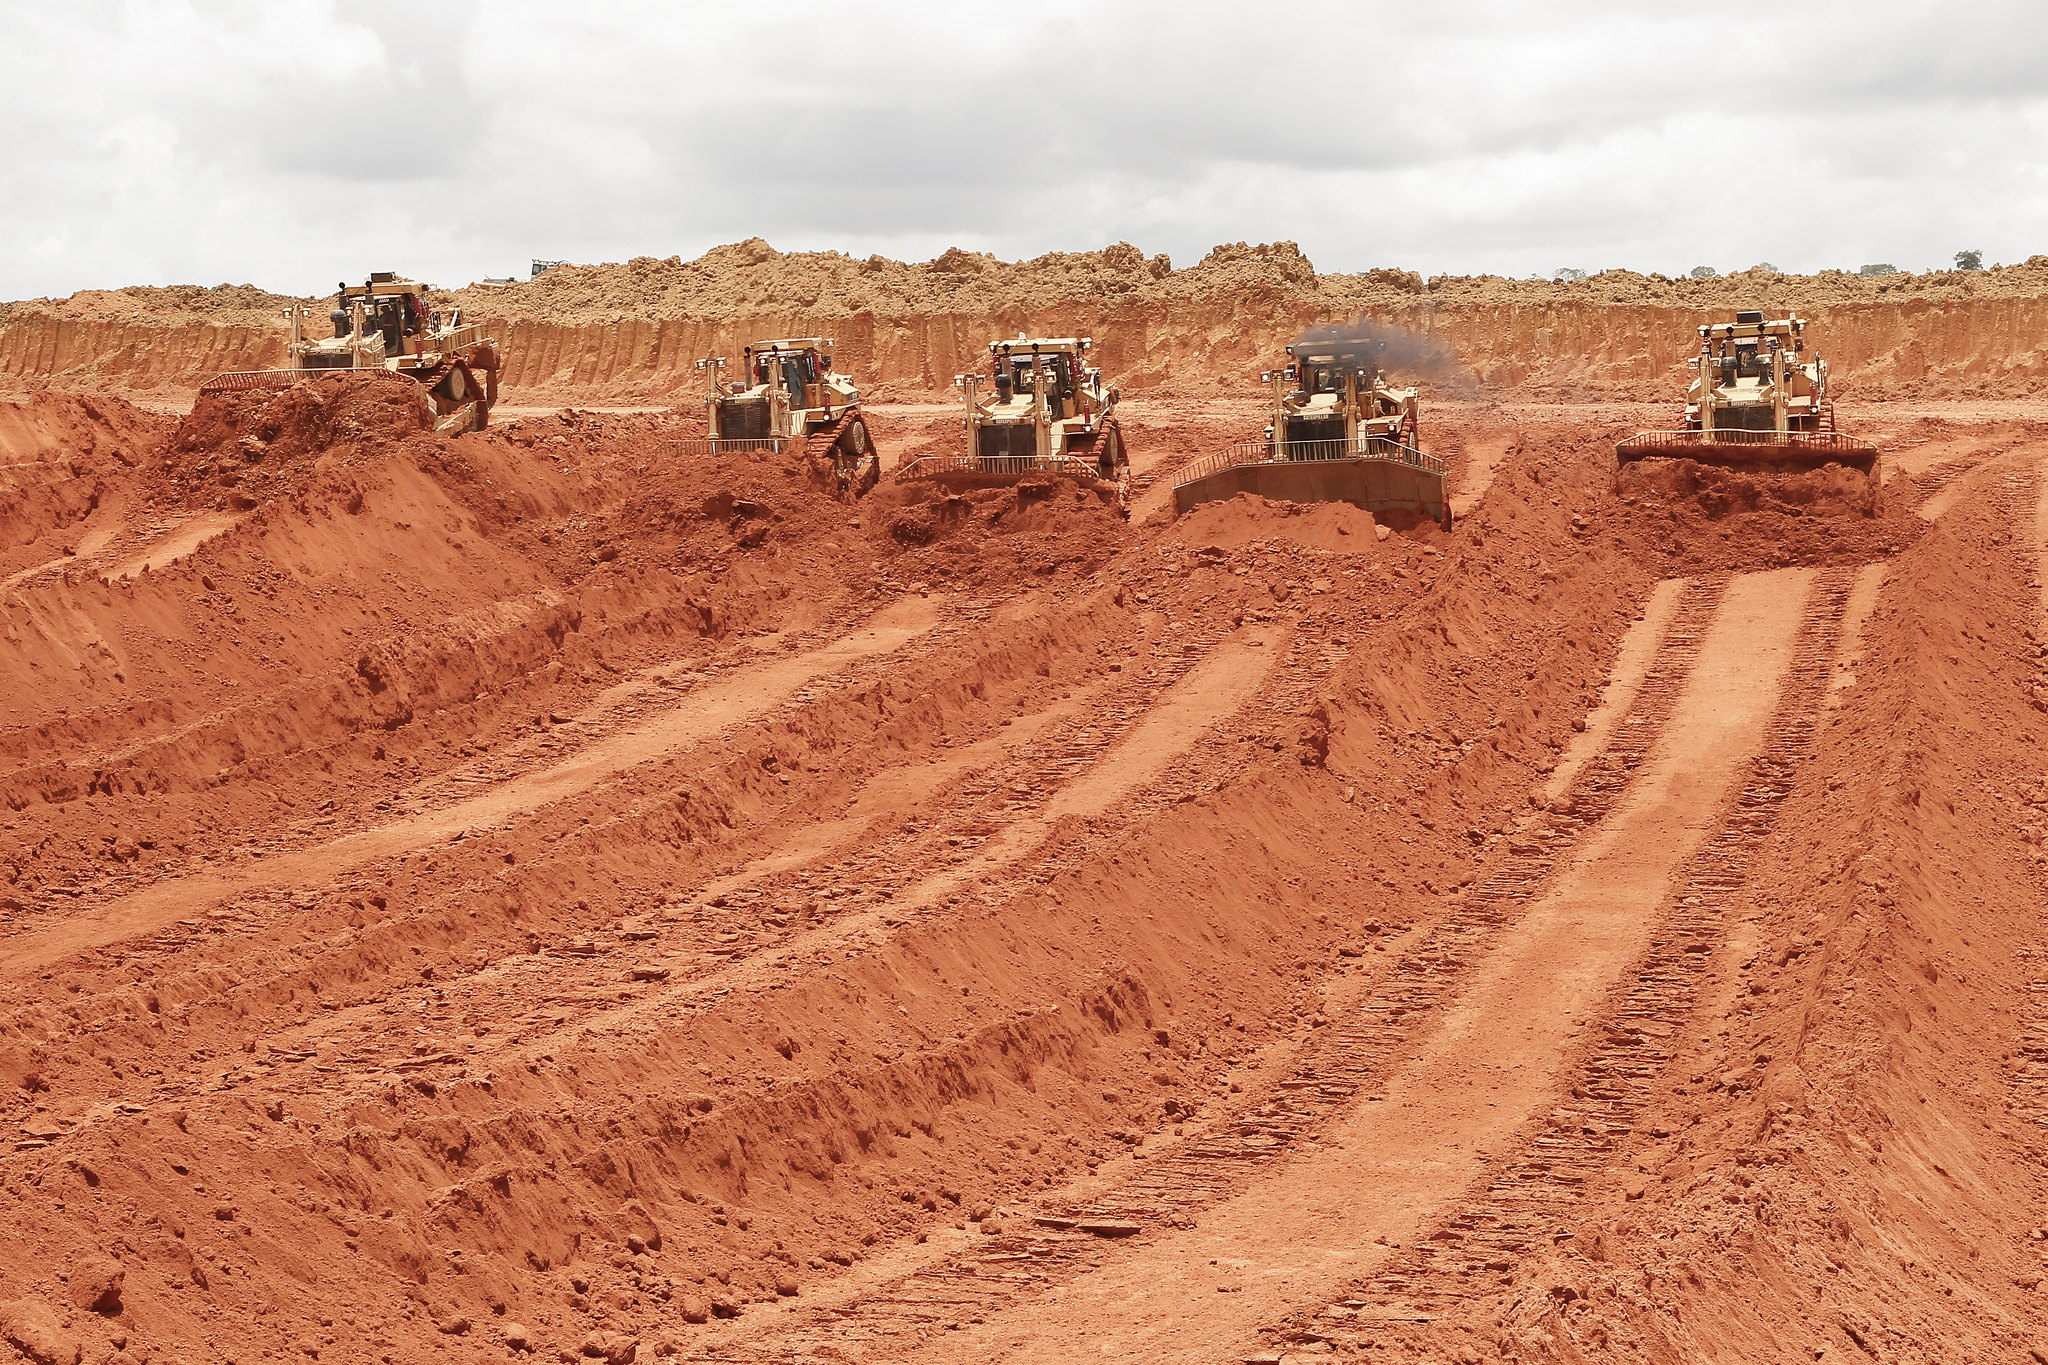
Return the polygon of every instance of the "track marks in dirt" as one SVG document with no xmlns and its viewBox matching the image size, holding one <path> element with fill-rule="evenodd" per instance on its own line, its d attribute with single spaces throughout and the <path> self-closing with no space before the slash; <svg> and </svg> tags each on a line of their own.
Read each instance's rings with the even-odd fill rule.
<svg viewBox="0 0 2048 1365">
<path fill-rule="evenodd" d="M 920 1352 L 924 1358 L 1045 1360 L 1070 1355 L 1079 1343 L 1167 1359 L 1214 1360 L 1240 1342 L 1248 1329 L 1368 1265 L 1379 1253 L 1374 1239 L 1409 1240 L 1436 1210 L 1489 1170 L 1491 1158 L 1559 1084 L 1562 1059 L 1575 1054 L 1573 1017 L 1594 1009 L 1650 940 L 1652 916 L 1680 859 L 1707 839 L 1716 812 L 1759 742 L 1781 678 L 1792 663 L 1811 572 L 1798 570 L 1734 580 L 1698 648 L 1698 658 L 1637 780 L 1526 911 L 1473 954 L 1467 979 L 1404 1043 L 1377 1094 L 1340 1110 L 1317 1147 L 1204 1212 L 1199 1227 L 1146 1245 Z M 1673 629 L 1673 647 L 1689 652 L 1696 636 Z"/>
<path fill-rule="evenodd" d="M 1593 1050 L 1575 1069 L 1574 1099 L 1552 1110 L 1472 1204 L 1440 1222 L 1404 1256 L 1317 1314 L 1314 1323 L 1275 1333 L 1289 1340 L 1355 1341 L 1392 1323 L 1427 1322 L 1504 1281 L 1522 1254 L 1568 1235 L 1576 1204 L 1635 1136 L 1641 1133 L 1655 1084 L 1678 1050 L 1677 1038 L 1695 1014 L 1701 982 L 1742 901 L 1752 857 L 1773 829 L 1824 707 L 1835 659 L 1854 645 L 1847 613 L 1858 576 L 1835 568 L 1816 581 L 1802 613 L 1781 695 L 1744 781 L 1710 840 L 1687 857 L 1674 879 L 1646 953 L 1598 1019 Z M 1716 1081 L 1718 1085 L 1753 1085 L 1755 1073 L 1742 1069 Z"/>
<path fill-rule="evenodd" d="M 739 670 L 635 726 L 619 729 L 555 764 L 537 768 L 472 797 L 278 857 L 242 871 L 170 879 L 113 904 L 100 914 L 41 927 L 10 945 L 10 966 L 17 971 L 35 971 L 69 954 L 149 932 L 225 898 L 267 888 L 323 885 L 348 869 L 497 825 L 577 794 L 636 765 L 692 748 L 785 704 L 805 700 L 807 690 L 862 661 L 892 653 L 931 631 L 940 622 L 937 608 L 922 598 L 888 608 L 863 627 L 813 650 Z"/>
<path fill-rule="evenodd" d="M 1279 630 L 1261 630 L 1218 644 L 1206 639 L 1187 640 L 1167 663 L 994 764 L 967 767 L 942 819 L 884 847 L 872 846 L 865 823 L 841 822 L 848 841 L 819 850 L 814 857 L 845 853 L 834 880 L 886 892 L 880 899 L 848 898 L 813 924 L 783 924 L 769 941 L 756 940 L 739 951 L 708 954 L 699 930 L 655 924 L 634 955 L 642 964 L 671 972 L 675 979 L 637 1003 L 613 1012 L 613 1023 L 644 1014 L 651 1020 L 685 1002 L 716 1003 L 712 997 L 775 985 L 787 969 L 846 950 L 871 947 L 890 930 L 935 911 L 969 891 L 985 897 L 1046 878 L 1032 871 L 1033 858 L 1068 820 L 1099 820 L 1161 776 L 1205 731 L 1249 702 L 1272 666 Z M 698 901 L 729 900 L 756 886 L 771 901 L 808 899 L 811 893 L 787 874 L 796 864 L 780 849 L 740 875 L 720 878 L 692 894 Z M 619 963 L 595 960 L 569 970 L 562 980 L 616 981 Z"/>
<path fill-rule="evenodd" d="M 94 524 L 82 534 L 70 555 L 19 570 L 0 581 L 0 591 L 12 590 L 42 576 L 79 568 L 108 579 L 133 578 L 189 554 L 207 542 L 233 529 L 243 518 L 228 513 L 208 512 L 134 527 L 124 521 L 117 501 L 95 513 Z M 106 563 L 110 554 L 121 557 Z"/>
<path fill-rule="evenodd" d="M 1566 749 L 1551 777 L 1538 790 L 1546 801 L 1554 801 L 1570 789 L 1587 763 L 1609 746 L 1616 728 L 1631 712 L 1641 688 L 1659 654 L 1688 583 L 1684 579 L 1669 579 L 1655 586 L 1641 616 L 1625 634 L 1600 701 Z"/>
<path fill-rule="evenodd" d="M 1479 431 L 1461 440 L 1463 463 L 1457 489 L 1451 494 L 1450 507 L 1454 518 L 1463 518 L 1475 508 L 1491 485 L 1501 463 L 1521 445 L 1521 435 L 1517 432 Z"/>
<path fill-rule="evenodd" d="M 1357 1166 L 1315 1146 L 1333 1125 L 1354 1126 L 1385 1110 L 1389 1080 L 1414 1071 L 1401 1061 L 1420 1041 L 1440 1066 L 1445 1054 L 1474 1051 L 1479 1023 L 1525 1011 L 1476 1009 L 1462 996 L 1510 936 L 1579 830 L 1608 812 L 1621 788 L 1609 775 L 1637 769 L 1684 692 L 1697 724 L 1754 730 L 1756 704 L 1730 719 L 1718 697 L 1702 697 L 1691 673 L 1723 584 L 1676 582 L 1660 591 L 1649 619 L 1667 642 L 1654 661 L 1632 657 L 1621 664 L 1632 706 L 1613 755 L 1574 795 L 1575 811 L 1519 838 L 1509 863 L 1410 939 L 1366 982 L 1340 982 L 1326 1007 L 1333 1019 L 1302 1042 L 1292 1060 L 1239 1104 L 1205 1117 L 1188 1140 L 1152 1142 L 1124 1177 L 1046 1199 L 1031 1212 L 1048 1226 L 1023 1236 L 935 1251 L 925 1264 L 905 1268 L 900 1257 L 830 1294 L 829 1315 L 777 1314 L 772 1357 L 800 1351 L 802 1344 L 863 1345 L 863 1359 L 911 1351 L 936 1328 L 982 1317 L 992 1321 L 961 1349 L 1001 1352 L 989 1339 L 1027 1338 L 1027 1360 L 1064 1350 L 1060 1334 L 1101 1311 L 1120 1321 L 1184 1322 L 1192 1310 L 1242 1329 L 1253 1301 L 1275 1310 L 1297 1273 L 1325 1275 L 1314 1247 L 1273 1248 L 1270 1229 L 1316 1227 L 1337 1214 L 1321 1204 L 1320 1181 L 1339 1177 L 1359 1191 Z M 1193 1226 L 1196 1217 L 1225 1220 L 1231 1231 L 1186 1233 L 1123 1252 L 1072 1230 L 1075 1221 L 1106 1217 L 1151 1229 Z M 1754 647 L 1761 603 L 1744 591 L 1716 632 L 1718 657 Z M 1517 960 L 1518 978 L 1541 993 L 1560 947 L 1547 941 L 1529 946 Z M 1429 1043 L 1436 1022 L 1454 1007 L 1475 1021 L 1471 1032 Z M 1260 1267 L 1233 1250 L 1261 1245 L 1266 1254 L 1310 1259 Z M 1668 783 L 1690 761 L 1688 752 L 1661 755 L 1655 771 Z M 1065 1329 L 1033 1320 L 1056 1300 L 1073 1316 Z M 1335 1160 L 1334 1169 L 1303 1182 L 1295 1168 Z M 1498 1141 L 1521 1120 L 1520 1109 L 1496 1118 Z M 1188 1353 L 1173 1342 L 1129 1342 L 1140 1350 Z M 1550 891 L 1543 905 L 1576 904 L 1576 893 Z M 1668 793 L 1663 808 L 1690 805 L 1697 793 Z M 1366 1143 L 1342 1141 L 1343 1149 L 1381 1151 L 1381 1133 Z M 1257 1269 L 1262 1293 L 1245 1298 L 1245 1273 Z M 1609 846 L 1632 850 L 1632 838 L 1609 834 Z M 1432 1081 L 1425 1112 L 1444 1100 Z M 1723 774 L 1740 760 L 1721 754 Z M 1595 995 L 1612 973 L 1585 987 Z M 1241 1295 L 1216 1300 L 1211 1288 Z M 1559 932 L 1578 931 L 1568 915 Z M 1610 951 L 1610 968 L 1628 957 Z M 1434 1141 L 1425 1121 L 1420 1140 Z"/>
<path fill-rule="evenodd" d="M 136 577 L 152 569 L 161 569 L 177 559 L 190 554 L 209 541 L 232 530 L 243 519 L 239 516 L 221 512 L 204 512 L 155 530 L 149 542 L 105 570 L 106 577 Z"/>
<path fill-rule="evenodd" d="M 1952 510 L 1966 498 L 1986 495 L 1988 488 L 1995 488 L 1994 476 L 2002 478 L 2020 470 L 2029 469 L 2043 457 L 2043 450 L 2024 441 L 2015 447 L 2000 446 L 1958 457 L 1934 466 L 1912 480 L 1921 497 L 1915 512 L 1926 522 L 1935 522 Z"/>
</svg>

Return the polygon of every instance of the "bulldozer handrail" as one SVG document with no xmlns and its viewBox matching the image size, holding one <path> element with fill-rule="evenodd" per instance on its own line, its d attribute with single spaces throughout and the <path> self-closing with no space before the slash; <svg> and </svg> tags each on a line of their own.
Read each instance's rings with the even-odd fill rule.
<svg viewBox="0 0 2048 1365">
<path fill-rule="evenodd" d="M 1445 478 L 1448 469 L 1443 461 L 1387 437 L 1363 436 L 1351 441 L 1341 439 L 1276 443 L 1268 441 L 1239 442 L 1184 467 L 1174 484 L 1177 489 L 1225 469 L 1245 465 L 1374 460 L 1406 465 Z"/>
<path fill-rule="evenodd" d="M 481 324 L 469 324 L 455 329 L 436 339 L 436 344 L 442 352 L 449 352 L 489 339 L 486 334 L 486 328 Z"/>
<path fill-rule="evenodd" d="M 1767 446 L 1860 452 L 1871 449 L 1870 444 L 1835 432 L 1786 432 L 1740 428 L 1716 428 L 1709 430 L 1643 431 L 1621 443 L 1622 447 L 1640 446 L 1675 447 L 1698 446 Z"/>
<path fill-rule="evenodd" d="M 734 453 L 781 453 L 793 443 L 792 438 L 673 438 L 663 442 L 663 449 L 673 454 L 688 457 L 700 457 Z"/>
<path fill-rule="evenodd" d="M 273 388 L 288 388 L 297 383 L 335 375 L 358 377 L 370 376 L 399 381 L 424 389 L 418 380 L 409 375 L 376 365 L 356 368 L 308 369 L 278 369 L 222 373 L 202 383 L 198 392 L 205 393 Z"/>
<path fill-rule="evenodd" d="M 999 455 L 991 456 L 922 456 L 892 471 L 891 478 L 895 481 L 933 477 L 948 473 L 982 474 L 1009 477 L 1040 473 L 1063 474 L 1100 481 L 1100 471 L 1095 461 L 1072 456 Z"/>
</svg>

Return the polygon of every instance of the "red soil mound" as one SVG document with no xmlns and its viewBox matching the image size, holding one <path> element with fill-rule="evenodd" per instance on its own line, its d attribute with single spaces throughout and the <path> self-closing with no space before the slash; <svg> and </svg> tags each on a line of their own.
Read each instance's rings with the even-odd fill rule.
<svg viewBox="0 0 2048 1365">
<path fill-rule="evenodd" d="M 1029 582 L 1091 576 L 1131 539 L 1111 495 L 1063 477 L 1033 477 L 1010 486 L 952 488 L 934 479 L 887 483 L 861 502 L 861 520 L 879 565 L 898 580 L 965 587 L 1013 589 Z"/>
<path fill-rule="evenodd" d="M 0 580 L 78 551 L 82 527 L 128 472 L 150 458 L 163 438 L 163 421 L 118 399 L 93 399 L 40 395 L 20 403 L 0 403 Z"/>
<path fill-rule="evenodd" d="M 1617 491 L 1626 499 L 1661 499 L 1710 521 L 1765 510 L 1796 516 L 1875 516 L 1881 493 L 1878 477 L 1832 463 L 1820 467 L 1734 468 L 1681 459 L 1652 458 L 1623 464 L 1617 475 Z"/>
<path fill-rule="evenodd" d="M 1270 501 L 1253 494 L 1241 494 L 1233 499 L 1201 506 L 1175 521 L 1175 537 L 1192 546 L 1212 546 L 1228 549 L 1240 548 L 1256 540 L 1274 539 L 1311 549 L 1344 554 L 1368 554 L 1377 551 L 1382 535 L 1372 513 L 1347 503 L 1300 504 Z"/>
</svg>

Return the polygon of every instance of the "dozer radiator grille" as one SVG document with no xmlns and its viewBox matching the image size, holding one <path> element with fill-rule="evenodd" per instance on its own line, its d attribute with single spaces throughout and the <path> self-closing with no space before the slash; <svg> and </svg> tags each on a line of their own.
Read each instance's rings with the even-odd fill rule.
<svg viewBox="0 0 2048 1365">
<path fill-rule="evenodd" d="M 1344 425 L 1342 417 L 1312 420 L 1304 419 L 1291 419 L 1285 424 L 1288 447 L 1305 447 L 1312 443 L 1342 443 L 1344 436 Z"/>
<path fill-rule="evenodd" d="M 1002 456 L 1034 456 L 1037 450 L 1035 427 L 1028 424 L 992 425 L 981 426 L 977 432 L 977 455 L 983 458 Z"/>
<path fill-rule="evenodd" d="M 1775 429 L 1775 417 L 1772 407 L 1758 405 L 1737 406 L 1716 408 L 1713 413 L 1715 429 L 1730 430 L 1770 431 Z"/>
<path fill-rule="evenodd" d="M 720 408 L 720 430 L 722 437 L 730 439 L 768 439 L 771 435 L 769 406 L 763 398 L 725 402 Z"/>
</svg>

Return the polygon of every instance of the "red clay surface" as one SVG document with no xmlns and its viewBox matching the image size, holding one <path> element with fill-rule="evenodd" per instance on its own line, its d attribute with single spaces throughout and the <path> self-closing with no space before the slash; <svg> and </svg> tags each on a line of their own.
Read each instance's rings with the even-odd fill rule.
<svg viewBox="0 0 2048 1365">
<path fill-rule="evenodd" d="M 76 395 L 0 406 L 0 1119 L 0 1360 L 187 1362 L 288 1360 L 1163 1361 L 2006 1361 L 2042 1360 L 2048 1038 L 2041 983 L 2048 690 L 2048 416 L 2010 407 L 1843 405 L 1843 426 L 1879 436 L 1887 479 L 1754 480 L 1668 467 L 1614 474 L 1612 442 L 1663 414 L 1651 405 L 1445 404 L 1424 425 L 1458 485 L 1454 531 L 1244 498 L 1169 520 L 1173 470 L 1260 427 L 1258 398 L 1150 396 L 1119 409 L 1140 479 L 1129 521 L 1070 484 L 963 494 L 892 482 L 855 505 L 781 455 L 685 462 L 663 443 L 702 424 L 664 411 L 528 412 L 449 440 L 405 400 L 332 381 L 165 414 Z M 953 439 L 950 406 L 878 405 L 871 424 L 890 464 Z"/>
</svg>

